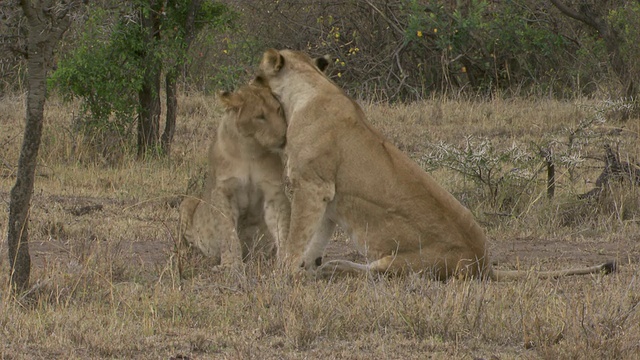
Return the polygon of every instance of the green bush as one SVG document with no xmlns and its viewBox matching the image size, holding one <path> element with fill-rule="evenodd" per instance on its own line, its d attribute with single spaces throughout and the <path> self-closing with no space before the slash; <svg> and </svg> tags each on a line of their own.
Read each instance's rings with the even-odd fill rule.
<svg viewBox="0 0 640 360">
<path fill-rule="evenodd" d="M 438 1 L 420 2 L 412 0 L 408 8 L 409 14 L 405 40 L 417 51 L 429 54 L 419 65 L 424 82 L 434 75 L 444 84 L 434 84 L 430 87 L 446 87 L 453 88 L 468 85 L 475 90 L 489 90 L 527 85 L 538 86 L 562 75 L 557 66 L 565 54 L 566 40 L 547 26 L 545 21 L 527 21 L 543 15 L 514 1 L 497 4 L 482 0 L 472 0 L 465 6 L 451 6 Z"/>
<path fill-rule="evenodd" d="M 144 68 L 139 55 L 147 45 L 143 41 L 142 28 L 125 20 L 119 21 L 111 28 L 105 25 L 108 14 L 99 8 L 89 10 L 88 19 L 83 28 L 77 46 L 59 62 L 57 70 L 49 77 L 49 86 L 57 88 L 66 99 L 78 97 L 83 100 L 83 109 L 85 113 L 81 120 L 80 124 L 84 130 L 116 132 L 123 135 L 129 131 L 137 113 L 138 99 L 138 92 L 142 85 Z"/>
</svg>

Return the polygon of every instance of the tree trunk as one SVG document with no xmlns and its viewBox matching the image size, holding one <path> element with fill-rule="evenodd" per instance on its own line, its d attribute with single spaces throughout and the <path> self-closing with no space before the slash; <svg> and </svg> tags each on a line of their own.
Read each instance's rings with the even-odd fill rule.
<svg viewBox="0 0 640 360">
<path fill-rule="evenodd" d="M 188 10 L 184 25 L 185 33 L 182 45 L 182 53 L 178 55 L 176 62 L 171 69 L 167 71 L 165 80 L 167 108 L 165 128 L 161 138 L 161 150 L 163 155 L 167 156 L 170 154 L 171 146 L 175 132 L 177 112 L 177 77 L 179 73 L 179 66 L 183 61 L 194 38 L 197 32 L 195 24 L 196 16 L 201 8 L 202 0 L 193 0 L 190 1 Z"/>
<path fill-rule="evenodd" d="M 149 7 L 147 12 L 140 8 L 140 15 L 141 23 L 147 32 L 146 49 L 143 55 L 143 63 L 146 64 L 142 88 L 139 92 L 138 134 L 137 155 L 139 159 L 149 155 L 158 155 L 159 146 L 159 120 L 161 112 L 160 97 L 161 62 L 157 55 L 156 47 L 160 39 L 160 32 L 162 5 L 161 1 L 153 0 L 149 0 Z"/>
<path fill-rule="evenodd" d="M 177 111 L 177 71 L 172 70 L 167 73 L 165 78 L 166 96 L 166 117 L 165 128 L 161 138 L 162 154 L 165 155 L 169 155 L 175 131 Z"/>
<path fill-rule="evenodd" d="M 34 29 L 30 29 L 29 40 L 30 47 L 28 63 L 28 86 L 26 122 L 21 151 L 19 159 L 16 183 L 11 190 L 9 212 L 8 241 L 8 250 L 10 269 L 10 280 L 13 288 L 20 292 L 28 287 L 30 272 L 30 264 L 28 226 L 30 203 L 34 185 L 36 163 L 41 139 L 44 106 L 46 89 L 45 85 L 46 73 L 44 66 L 44 52 L 31 51 L 32 38 L 31 34 Z"/>
<path fill-rule="evenodd" d="M 555 192 L 555 164 L 554 164 L 552 152 L 550 147 L 546 148 L 541 148 L 540 153 L 546 165 L 547 171 L 547 199 L 553 199 Z"/>
<path fill-rule="evenodd" d="M 30 265 L 28 225 L 30 205 L 34 186 L 35 172 L 43 125 L 44 106 L 46 98 L 46 75 L 51 66 L 53 55 L 53 51 L 63 34 L 69 27 L 70 19 L 67 15 L 69 10 L 77 5 L 76 3 L 64 4 L 54 4 L 61 6 L 57 7 L 49 3 L 32 5 L 29 0 L 21 0 L 20 4 L 27 19 L 28 29 L 27 44 L 27 67 L 28 71 L 27 82 L 26 120 L 23 141 L 18 166 L 16 182 L 11 191 L 9 209 L 8 244 L 9 267 L 11 288 L 20 293 L 29 287 Z"/>
<path fill-rule="evenodd" d="M 137 155 L 139 159 L 143 158 L 148 155 L 157 153 L 158 147 L 159 121 L 161 110 L 160 99 L 159 95 L 160 87 L 160 68 L 154 65 L 149 65 L 146 71 L 145 79 L 139 94 L 139 104 L 140 108 L 138 118 L 138 140 Z"/>
</svg>

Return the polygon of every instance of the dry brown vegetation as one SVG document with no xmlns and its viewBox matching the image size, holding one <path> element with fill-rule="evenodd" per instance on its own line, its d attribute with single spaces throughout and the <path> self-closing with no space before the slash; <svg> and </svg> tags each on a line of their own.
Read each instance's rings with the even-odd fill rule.
<svg viewBox="0 0 640 360">
<path fill-rule="evenodd" d="M 496 268 L 551 269 L 593 264 L 614 258 L 620 262 L 619 272 L 611 275 L 507 282 L 451 281 L 442 284 L 419 274 L 405 278 L 349 278 L 293 284 L 272 264 L 261 260 L 247 265 L 243 273 L 216 273 L 197 255 L 186 264 L 174 249 L 178 223 L 174 198 L 185 192 L 190 178 L 202 171 L 207 140 L 213 136 L 221 109 L 213 98 L 194 95 L 180 99 L 177 131 L 171 159 L 135 162 L 132 148 L 113 158 L 72 131 L 77 105 L 60 103 L 55 97 L 47 102 L 44 133 L 31 215 L 32 290 L 25 295 L 13 299 L 8 290 L 8 265 L 5 242 L 0 244 L 0 359 L 46 358 L 235 359 L 325 358 L 452 359 L 633 359 L 640 353 L 640 284 L 637 277 L 640 248 L 640 189 L 623 182 L 610 184 L 605 195 L 585 202 L 575 196 L 590 190 L 602 167 L 602 140 L 588 139 L 579 150 L 586 160 L 574 169 L 558 166 L 558 191 L 551 201 L 545 197 L 544 172 L 509 215 L 487 203 L 469 180 L 445 168 L 433 171 L 436 178 L 471 208 L 488 231 Z M 567 129 L 574 129 L 604 103 L 600 101 L 494 100 L 490 102 L 435 99 L 409 105 L 364 104 L 372 123 L 419 163 L 435 142 L 463 145 L 465 136 L 488 137 L 500 148 L 549 140 L 567 141 Z M 6 209 L 16 167 L 24 120 L 23 97 L 0 100 L 0 201 Z M 640 122 L 636 115 L 624 120 L 610 111 L 607 122 L 593 127 L 600 139 L 610 137 L 624 160 L 640 159 Z M 347 240 L 338 234 L 329 249 L 329 257 L 358 257 Z M 0 212 L 0 233 L 6 234 L 7 212 Z"/>
</svg>

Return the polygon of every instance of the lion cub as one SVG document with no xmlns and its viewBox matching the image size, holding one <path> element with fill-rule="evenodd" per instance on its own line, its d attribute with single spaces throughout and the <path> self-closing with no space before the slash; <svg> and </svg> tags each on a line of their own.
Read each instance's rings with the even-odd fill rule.
<svg viewBox="0 0 640 360">
<path fill-rule="evenodd" d="M 217 265 L 228 266 L 239 266 L 252 249 L 271 256 L 289 232 L 290 203 L 286 196 L 282 179 L 283 167 L 280 155 L 273 150 L 282 149 L 286 140 L 286 124 L 280 104 L 273 96 L 267 87 L 250 84 L 242 87 L 234 93 L 224 92 L 219 94 L 219 98 L 225 108 L 226 112 L 219 125 L 216 139 L 209 148 L 209 173 L 201 199 L 185 198 L 180 206 L 180 223 L 182 240 L 197 248 Z"/>
</svg>

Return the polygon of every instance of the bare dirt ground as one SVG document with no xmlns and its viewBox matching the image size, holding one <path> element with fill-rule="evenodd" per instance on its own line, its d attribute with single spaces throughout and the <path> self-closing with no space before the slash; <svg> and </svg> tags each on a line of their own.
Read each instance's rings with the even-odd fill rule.
<svg viewBox="0 0 640 360">
<path fill-rule="evenodd" d="M 490 239 L 490 253 L 494 266 L 499 268 L 528 270 L 534 267 L 549 269 L 557 269 L 574 266 L 587 266 L 615 260 L 621 265 L 640 262 L 640 234 L 631 233 L 605 237 L 594 235 L 564 236 L 560 238 L 522 237 Z M 79 226 L 83 223 L 103 222 L 126 223 L 131 215 L 127 210 L 134 206 L 136 202 L 104 198 L 57 196 L 34 196 L 34 207 L 46 212 L 52 212 L 61 207 L 73 220 L 72 226 Z M 174 215 L 168 219 L 161 217 L 154 218 L 149 216 L 144 219 L 149 227 L 157 226 L 164 227 L 174 234 L 161 238 L 153 238 L 125 239 L 118 241 L 119 252 L 133 264 L 153 268 L 165 264 L 174 251 L 174 236 L 177 236 L 177 209 L 171 207 L 178 202 L 172 199 L 168 201 L 159 201 L 149 206 L 163 206 Z M 47 263 L 56 262 L 67 264 L 74 261 L 78 247 L 86 247 L 95 241 L 106 241 L 102 235 L 91 231 L 82 233 L 83 238 L 71 237 L 66 234 L 68 226 L 62 223 L 49 223 L 31 238 L 30 249 L 34 266 L 42 266 Z M 366 260 L 342 233 L 338 230 L 326 251 L 326 259 L 342 258 L 362 262 Z M 8 199 L 8 192 L 2 192 L 1 197 Z"/>
</svg>

